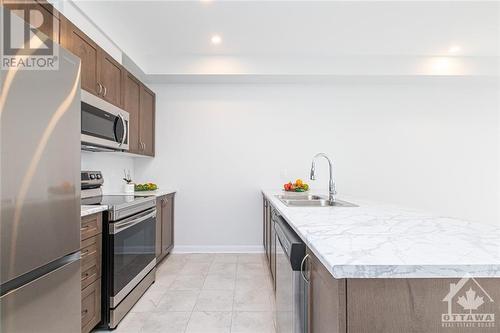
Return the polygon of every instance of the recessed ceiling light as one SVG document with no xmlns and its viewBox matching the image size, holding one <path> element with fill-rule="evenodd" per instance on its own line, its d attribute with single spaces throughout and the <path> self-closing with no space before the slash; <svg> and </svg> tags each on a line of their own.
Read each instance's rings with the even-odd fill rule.
<svg viewBox="0 0 500 333">
<path fill-rule="evenodd" d="M 212 44 L 217 45 L 221 43 L 222 41 L 222 40 L 221 36 L 217 35 L 213 35 L 211 38 L 211 40 Z"/>
<path fill-rule="evenodd" d="M 454 45 L 450 47 L 448 51 L 451 54 L 455 54 L 461 51 L 461 47 L 457 45 Z"/>
</svg>

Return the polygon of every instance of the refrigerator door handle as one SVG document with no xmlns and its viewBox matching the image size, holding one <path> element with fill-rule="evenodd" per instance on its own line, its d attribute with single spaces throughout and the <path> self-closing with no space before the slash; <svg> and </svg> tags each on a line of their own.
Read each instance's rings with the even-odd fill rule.
<svg viewBox="0 0 500 333">
<path fill-rule="evenodd" d="M 80 260 L 81 256 L 80 250 L 77 252 L 58 259 L 50 263 L 20 276 L 4 283 L 0 285 L 0 297 L 5 295 L 14 290 L 39 278 L 53 271 L 71 263 Z"/>
</svg>

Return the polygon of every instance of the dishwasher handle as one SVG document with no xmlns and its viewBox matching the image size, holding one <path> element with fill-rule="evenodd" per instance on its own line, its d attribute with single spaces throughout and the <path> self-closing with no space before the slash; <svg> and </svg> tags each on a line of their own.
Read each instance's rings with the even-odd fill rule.
<svg viewBox="0 0 500 333">
<path fill-rule="evenodd" d="M 308 280 L 304 274 L 304 265 L 307 259 L 309 259 L 309 254 L 306 254 L 302 260 L 300 268 L 300 271 L 302 279 L 307 283 L 311 282 Z"/>
</svg>

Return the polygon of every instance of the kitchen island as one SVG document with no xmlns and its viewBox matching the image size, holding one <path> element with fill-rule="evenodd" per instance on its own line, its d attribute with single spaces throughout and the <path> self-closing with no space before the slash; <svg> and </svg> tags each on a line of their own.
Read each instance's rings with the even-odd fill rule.
<svg viewBox="0 0 500 333">
<path fill-rule="evenodd" d="M 307 246 L 307 254 L 303 274 L 308 279 L 309 299 L 308 332 L 348 332 L 352 333 L 377 332 L 383 333 L 400 332 L 499 332 L 495 320 L 500 314 L 500 230 L 498 226 L 486 225 L 433 215 L 395 206 L 348 198 L 341 198 L 358 206 L 354 207 L 288 207 L 275 195 L 282 194 L 280 190 L 264 190 L 264 220 L 266 220 L 266 204 L 269 214 L 281 215 Z M 275 264 L 272 257 L 268 256 L 272 275 Z M 270 247 L 277 245 L 271 240 L 264 244 Z M 270 249 L 271 255 L 277 250 Z"/>
</svg>

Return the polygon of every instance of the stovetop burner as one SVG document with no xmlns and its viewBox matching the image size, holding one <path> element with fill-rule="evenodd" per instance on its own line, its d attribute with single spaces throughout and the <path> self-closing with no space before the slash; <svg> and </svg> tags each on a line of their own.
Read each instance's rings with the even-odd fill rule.
<svg viewBox="0 0 500 333">
<path fill-rule="evenodd" d="M 81 200 L 82 205 L 100 205 L 115 206 L 134 202 L 134 200 L 142 199 L 146 196 L 128 195 L 100 195 L 102 196 L 97 196 L 85 198 Z"/>
<path fill-rule="evenodd" d="M 128 195 L 103 195 L 102 188 L 104 181 L 100 171 L 81 171 L 81 205 L 105 205 L 109 207 L 107 213 L 109 221 L 116 221 L 149 209 L 156 207 L 156 196 L 141 196 L 132 194 Z"/>
<path fill-rule="evenodd" d="M 82 205 L 108 205 L 108 213 L 109 221 L 115 221 L 132 215 L 145 210 L 156 206 L 156 197 L 154 196 L 121 195 L 102 195 L 100 196 L 82 197 L 81 202 Z"/>
</svg>

